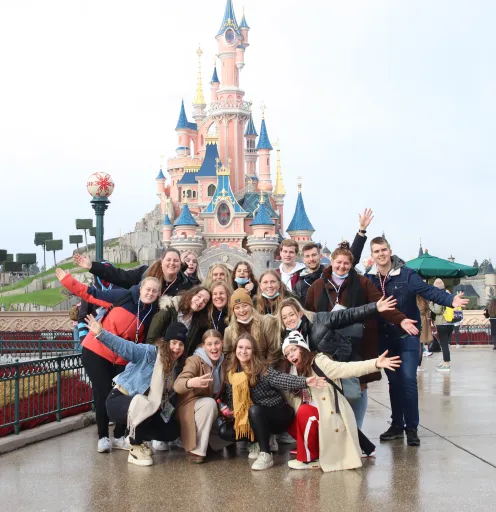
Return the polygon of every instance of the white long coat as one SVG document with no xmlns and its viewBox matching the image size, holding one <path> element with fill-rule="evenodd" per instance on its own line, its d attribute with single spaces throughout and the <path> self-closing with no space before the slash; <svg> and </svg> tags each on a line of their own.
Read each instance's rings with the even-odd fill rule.
<svg viewBox="0 0 496 512">
<path fill-rule="evenodd" d="M 312 398 L 317 406 L 319 414 L 319 445 L 320 453 L 319 458 L 321 467 L 324 472 L 329 472 L 362 467 L 361 456 L 361 451 L 358 440 L 357 428 L 354 413 L 347 400 L 338 391 L 338 398 L 340 414 L 336 413 L 335 407 L 334 388 L 328 383 L 323 389 L 311 388 Z M 377 371 L 375 364 L 376 359 L 364 361 L 341 363 L 333 360 L 325 354 L 318 354 L 314 361 L 321 370 L 341 388 L 340 378 L 358 377 Z M 288 401 L 294 408 L 296 413 L 301 403 L 301 398 L 298 396 L 286 394 Z M 312 370 L 312 375 L 316 374 Z"/>
</svg>

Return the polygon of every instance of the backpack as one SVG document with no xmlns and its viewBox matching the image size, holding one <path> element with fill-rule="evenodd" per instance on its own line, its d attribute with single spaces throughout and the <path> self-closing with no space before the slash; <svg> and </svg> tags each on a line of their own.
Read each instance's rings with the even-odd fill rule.
<svg viewBox="0 0 496 512">
<path fill-rule="evenodd" d="M 70 320 L 74 321 L 78 321 L 79 313 L 79 306 L 77 305 L 73 305 L 69 311 L 69 316 Z"/>
</svg>

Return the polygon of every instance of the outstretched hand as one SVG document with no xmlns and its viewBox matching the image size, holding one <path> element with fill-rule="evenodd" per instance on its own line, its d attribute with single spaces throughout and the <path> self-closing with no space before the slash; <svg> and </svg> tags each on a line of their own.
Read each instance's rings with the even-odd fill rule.
<svg viewBox="0 0 496 512">
<path fill-rule="evenodd" d="M 463 292 L 455 296 L 452 303 L 453 308 L 459 307 L 463 307 L 467 305 L 469 303 L 469 299 L 465 299 L 463 298 L 464 294 Z"/>
<path fill-rule="evenodd" d="M 55 272 L 57 279 L 61 282 L 69 273 L 60 268 L 57 268 Z"/>
<path fill-rule="evenodd" d="M 374 218 L 372 209 L 368 208 L 366 208 L 362 214 L 359 214 L 359 222 L 360 230 L 366 230 L 366 229 Z"/>
<path fill-rule="evenodd" d="M 401 323 L 400 325 L 404 331 L 405 330 L 408 334 L 415 336 L 419 334 L 418 328 L 414 325 L 418 322 L 416 320 L 408 319 L 404 319 Z"/>
<path fill-rule="evenodd" d="M 306 383 L 308 387 L 313 387 L 320 388 L 320 389 L 324 388 L 326 384 L 326 379 L 323 377 L 313 376 L 306 378 Z"/>
<path fill-rule="evenodd" d="M 394 310 L 397 303 L 397 300 L 393 297 L 395 296 L 391 296 L 387 298 L 383 296 L 376 304 L 378 313 L 382 313 L 381 312 Z"/>
<path fill-rule="evenodd" d="M 388 369 L 393 371 L 401 365 L 402 361 L 400 360 L 400 356 L 396 356 L 387 358 L 388 350 L 387 350 L 377 358 L 376 362 L 376 366 L 379 370 L 381 368 Z"/>
<path fill-rule="evenodd" d="M 91 267 L 92 263 L 90 259 L 85 255 L 81 255 L 76 253 L 73 257 L 74 264 L 82 268 L 89 270 Z"/>
<path fill-rule="evenodd" d="M 211 382 L 213 382 L 212 374 L 210 373 L 209 373 L 202 376 L 195 377 L 187 380 L 187 387 L 190 388 L 207 388 Z"/>
<path fill-rule="evenodd" d="M 96 321 L 95 317 L 90 314 L 85 317 L 85 322 L 90 330 L 95 334 L 95 336 L 99 335 L 102 332 L 103 328 L 100 321 Z"/>
</svg>

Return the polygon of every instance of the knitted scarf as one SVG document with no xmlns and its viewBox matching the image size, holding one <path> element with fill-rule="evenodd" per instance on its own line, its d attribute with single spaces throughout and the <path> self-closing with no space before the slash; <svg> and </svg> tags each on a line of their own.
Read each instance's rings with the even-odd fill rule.
<svg viewBox="0 0 496 512">
<path fill-rule="evenodd" d="M 254 434 L 251 428 L 248 417 L 249 408 L 253 405 L 250 395 L 250 391 L 248 377 L 244 371 L 238 372 L 231 371 L 228 375 L 228 382 L 232 385 L 233 407 L 233 412 L 235 420 L 234 426 L 236 437 L 236 439 L 244 439 L 248 438 L 251 442 L 255 440 Z"/>
<path fill-rule="evenodd" d="M 341 304 L 349 308 L 364 305 L 366 302 L 365 292 L 360 283 L 360 278 L 355 269 L 350 269 L 349 275 L 343 284 L 343 288 L 346 287 L 346 304 Z M 329 283 L 328 285 L 325 273 L 323 277 L 324 281 L 324 287 L 322 288 L 322 292 L 318 299 L 317 312 L 326 312 L 331 310 L 334 306 L 329 299 L 327 287 L 332 291 L 332 287 Z"/>
</svg>

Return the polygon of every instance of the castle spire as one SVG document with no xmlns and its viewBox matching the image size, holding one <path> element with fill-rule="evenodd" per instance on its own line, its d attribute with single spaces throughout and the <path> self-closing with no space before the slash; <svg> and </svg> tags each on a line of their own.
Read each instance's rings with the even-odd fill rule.
<svg viewBox="0 0 496 512">
<path fill-rule="evenodd" d="M 240 29 L 250 29 L 249 25 L 247 23 L 245 16 L 244 5 L 243 7 L 243 12 L 241 22 L 239 26 Z"/>
<path fill-rule="evenodd" d="M 310 239 L 311 234 L 315 231 L 307 215 L 304 204 L 302 196 L 302 181 L 300 176 L 298 179 L 298 196 L 294 215 L 287 229 L 287 233 L 294 232 L 305 232 L 309 233 L 308 239 Z"/>
<path fill-rule="evenodd" d="M 277 195 L 284 196 L 286 195 L 286 191 L 283 183 L 283 179 L 281 166 L 280 159 L 280 150 L 279 139 L 276 143 L 277 157 L 277 161 L 276 180 L 275 187 L 272 195 Z"/>
<path fill-rule="evenodd" d="M 223 34 L 226 30 L 230 28 L 234 30 L 235 32 L 239 34 L 239 27 L 235 16 L 234 9 L 232 4 L 232 0 L 227 0 L 226 3 L 224 15 L 219 31 L 218 30 L 217 36 Z"/>
<path fill-rule="evenodd" d="M 256 149 L 258 150 L 263 149 L 272 150 L 273 148 L 271 144 L 269 139 L 265 121 L 265 106 L 262 102 L 261 108 L 262 114 L 262 118 L 260 134 L 258 144 Z"/>
<path fill-rule="evenodd" d="M 198 67 L 197 82 L 196 93 L 195 98 L 193 104 L 194 106 L 199 105 L 206 105 L 205 99 L 204 97 L 202 84 L 201 61 L 201 56 L 203 53 L 199 45 L 196 52 L 198 56 Z"/>
</svg>

